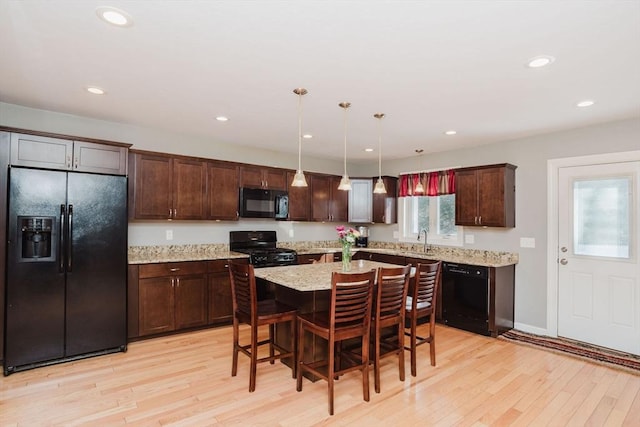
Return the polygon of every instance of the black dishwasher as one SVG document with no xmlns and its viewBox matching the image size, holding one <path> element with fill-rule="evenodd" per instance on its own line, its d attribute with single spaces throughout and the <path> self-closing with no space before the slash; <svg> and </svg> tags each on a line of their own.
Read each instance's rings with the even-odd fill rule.
<svg viewBox="0 0 640 427">
<path fill-rule="evenodd" d="M 486 267 L 444 262 L 443 266 L 442 287 L 442 317 L 446 325 L 484 335 L 491 335 L 489 324 L 489 273 Z"/>
</svg>

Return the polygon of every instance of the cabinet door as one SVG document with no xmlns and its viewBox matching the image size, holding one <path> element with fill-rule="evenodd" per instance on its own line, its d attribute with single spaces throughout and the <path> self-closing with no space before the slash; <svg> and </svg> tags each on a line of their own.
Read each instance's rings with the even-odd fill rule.
<svg viewBox="0 0 640 427">
<path fill-rule="evenodd" d="M 240 187 L 263 188 L 265 187 L 263 172 L 262 168 L 258 166 L 244 165 L 240 167 Z"/>
<path fill-rule="evenodd" d="M 119 175 L 126 175 L 127 167 L 127 155 L 128 149 L 124 147 L 78 141 L 74 141 L 73 152 L 73 170 L 77 171 Z"/>
<path fill-rule="evenodd" d="M 288 219 L 292 221 L 308 221 L 310 218 L 310 187 L 293 187 L 289 185 L 288 191 L 289 199 L 289 215 Z M 291 183 L 295 174 L 294 170 L 287 173 L 287 182 Z"/>
<path fill-rule="evenodd" d="M 11 145 L 10 160 L 12 165 L 51 169 L 70 170 L 72 163 L 73 141 L 25 134 L 11 133 Z"/>
<path fill-rule="evenodd" d="M 373 188 L 371 179 L 351 179 L 352 190 L 348 192 L 348 221 L 351 223 L 372 223 Z"/>
<path fill-rule="evenodd" d="M 455 225 L 477 225 L 478 208 L 477 205 L 477 184 L 476 171 L 472 170 L 465 170 L 463 171 L 456 171 L 456 195 L 455 200 L 456 210 Z"/>
<path fill-rule="evenodd" d="M 492 168 L 490 169 L 481 169 L 477 171 L 478 201 L 478 223 L 484 226 L 505 226 L 505 185 L 504 178 L 505 168 Z"/>
<path fill-rule="evenodd" d="M 325 176 L 311 175 L 311 195 L 312 199 L 311 206 L 311 217 L 313 221 L 330 221 L 330 212 L 329 207 L 331 192 L 331 182 L 330 177 Z"/>
<path fill-rule="evenodd" d="M 397 197 L 396 199 L 397 187 L 397 178 L 393 177 L 383 177 L 383 179 L 387 193 L 385 194 L 373 194 L 373 223 L 382 223 L 391 224 L 397 222 L 396 209 Z M 375 182 L 378 179 L 374 179 Z"/>
<path fill-rule="evenodd" d="M 230 279 L 228 271 L 222 271 L 209 274 L 209 314 L 208 321 L 210 324 L 214 323 L 229 322 L 232 320 L 233 308 Z"/>
<path fill-rule="evenodd" d="M 298 264 L 310 264 L 323 263 L 327 262 L 326 259 L 326 254 L 305 254 L 301 255 L 298 255 Z"/>
<path fill-rule="evenodd" d="M 133 191 L 130 191 L 130 195 L 133 194 L 132 202 L 133 208 L 133 217 L 137 219 L 167 219 L 172 217 L 172 166 L 171 157 L 164 156 L 141 154 L 130 155 L 131 168 L 133 177 Z"/>
<path fill-rule="evenodd" d="M 330 181 L 331 197 L 331 203 L 330 207 L 331 221 L 336 222 L 344 222 L 348 221 L 348 209 L 349 191 L 338 190 L 338 186 L 340 181 L 340 177 L 331 177 Z"/>
<path fill-rule="evenodd" d="M 286 190 L 287 186 L 287 171 L 283 169 L 270 168 L 266 168 L 264 171 L 264 179 L 266 188 L 270 189 L 279 190 Z"/>
<path fill-rule="evenodd" d="M 222 220 L 238 220 L 238 197 L 239 177 L 238 166 L 226 163 L 208 162 L 207 182 L 208 196 L 207 200 L 208 206 L 208 218 Z"/>
<path fill-rule="evenodd" d="M 173 210 L 172 217 L 175 219 L 205 219 L 206 215 L 205 211 L 206 203 L 206 179 L 207 171 L 205 162 L 175 158 L 173 161 L 172 172 L 173 170 Z"/>
<path fill-rule="evenodd" d="M 174 311 L 174 280 L 169 277 L 158 277 L 154 278 L 145 278 L 139 280 L 139 335 L 141 336 L 172 331 L 175 329 Z"/>
<path fill-rule="evenodd" d="M 205 274 L 200 275 L 180 276 L 176 276 L 175 281 L 175 313 L 176 329 L 180 329 L 205 325 L 207 323 L 208 293 L 207 279 Z"/>
</svg>

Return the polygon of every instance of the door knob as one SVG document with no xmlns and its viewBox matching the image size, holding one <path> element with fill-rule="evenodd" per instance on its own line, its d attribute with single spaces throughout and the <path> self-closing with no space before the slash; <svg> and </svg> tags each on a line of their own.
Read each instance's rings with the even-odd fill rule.
<svg viewBox="0 0 640 427">
<path fill-rule="evenodd" d="M 563 257 L 560 261 L 560 264 L 565 265 L 568 263 L 568 260 L 564 258 Z"/>
<path fill-rule="evenodd" d="M 567 252 L 568 248 L 567 250 L 567 247 L 563 247 L 565 246 L 561 247 L 561 251 L 564 253 Z"/>
</svg>

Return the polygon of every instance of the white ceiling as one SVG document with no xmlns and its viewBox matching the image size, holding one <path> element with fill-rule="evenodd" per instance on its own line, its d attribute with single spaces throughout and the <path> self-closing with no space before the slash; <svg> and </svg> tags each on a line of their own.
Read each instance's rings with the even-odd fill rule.
<svg viewBox="0 0 640 427">
<path fill-rule="evenodd" d="M 640 1 L 348 1 L 326 0 L 186 1 L 0 0 L 0 100 L 8 103 L 207 137 L 216 142 L 245 145 L 297 153 L 297 98 L 292 89 L 302 86 L 310 92 L 303 99 L 303 131 L 315 136 L 303 142 L 303 155 L 342 159 L 344 111 L 337 104 L 348 100 L 348 159 L 374 162 L 378 152 L 364 153 L 365 146 L 377 148 L 378 130 L 374 113 L 383 111 L 383 159 L 410 157 L 418 147 L 427 153 L 495 142 L 632 117 L 640 117 Z M 106 5 L 123 9 L 133 17 L 134 25 L 128 28 L 112 27 L 96 17 L 95 8 Z M 529 58 L 543 54 L 555 56 L 554 64 L 534 70 L 525 66 Z M 83 89 L 90 84 L 106 89 L 105 96 L 90 95 Z M 576 102 L 593 98 L 595 106 L 577 109 Z M 226 124 L 214 120 L 218 114 L 230 117 Z M 444 136 L 447 129 L 458 130 L 457 136 Z"/>
</svg>

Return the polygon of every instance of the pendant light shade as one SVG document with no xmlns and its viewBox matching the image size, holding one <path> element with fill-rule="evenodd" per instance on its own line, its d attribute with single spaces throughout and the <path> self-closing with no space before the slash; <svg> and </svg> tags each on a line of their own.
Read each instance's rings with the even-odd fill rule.
<svg viewBox="0 0 640 427">
<path fill-rule="evenodd" d="M 307 187 L 308 185 L 303 171 L 301 167 L 301 159 L 302 137 L 302 96 L 308 93 L 307 89 L 301 88 L 297 88 L 292 91 L 298 96 L 298 168 L 294 176 L 293 180 L 291 184 L 292 187 Z"/>
<path fill-rule="evenodd" d="M 347 161 L 347 110 L 350 106 L 350 103 L 346 102 L 341 102 L 343 103 L 339 103 L 339 106 L 344 109 L 344 173 L 339 184 L 338 189 L 345 191 L 349 191 L 352 189 L 351 182 L 347 173 L 346 163 Z"/>
<path fill-rule="evenodd" d="M 415 188 L 414 190 L 414 194 L 424 194 L 425 190 L 421 180 L 420 173 L 418 173 L 418 183 Z M 419 162 L 419 167 L 421 166 L 421 162 L 420 161 L 422 154 L 424 150 L 422 149 L 416 149 L 415 151 L 418 155 Z"/>
<path fill-rule="evenodd" d="M 379 176 L 374 188 L 373 193 L 378 194 L 386 194 L 386 189 L 383 181 L 381 177 L 381 150 L 382 136 L 381 127 L 382 119 L 385 115 L 381 113 L 374 114 L 374 118 L 378 119 L 378 133 L 379 137 L 378 146 L 379 168 Z"/>
</svg>

